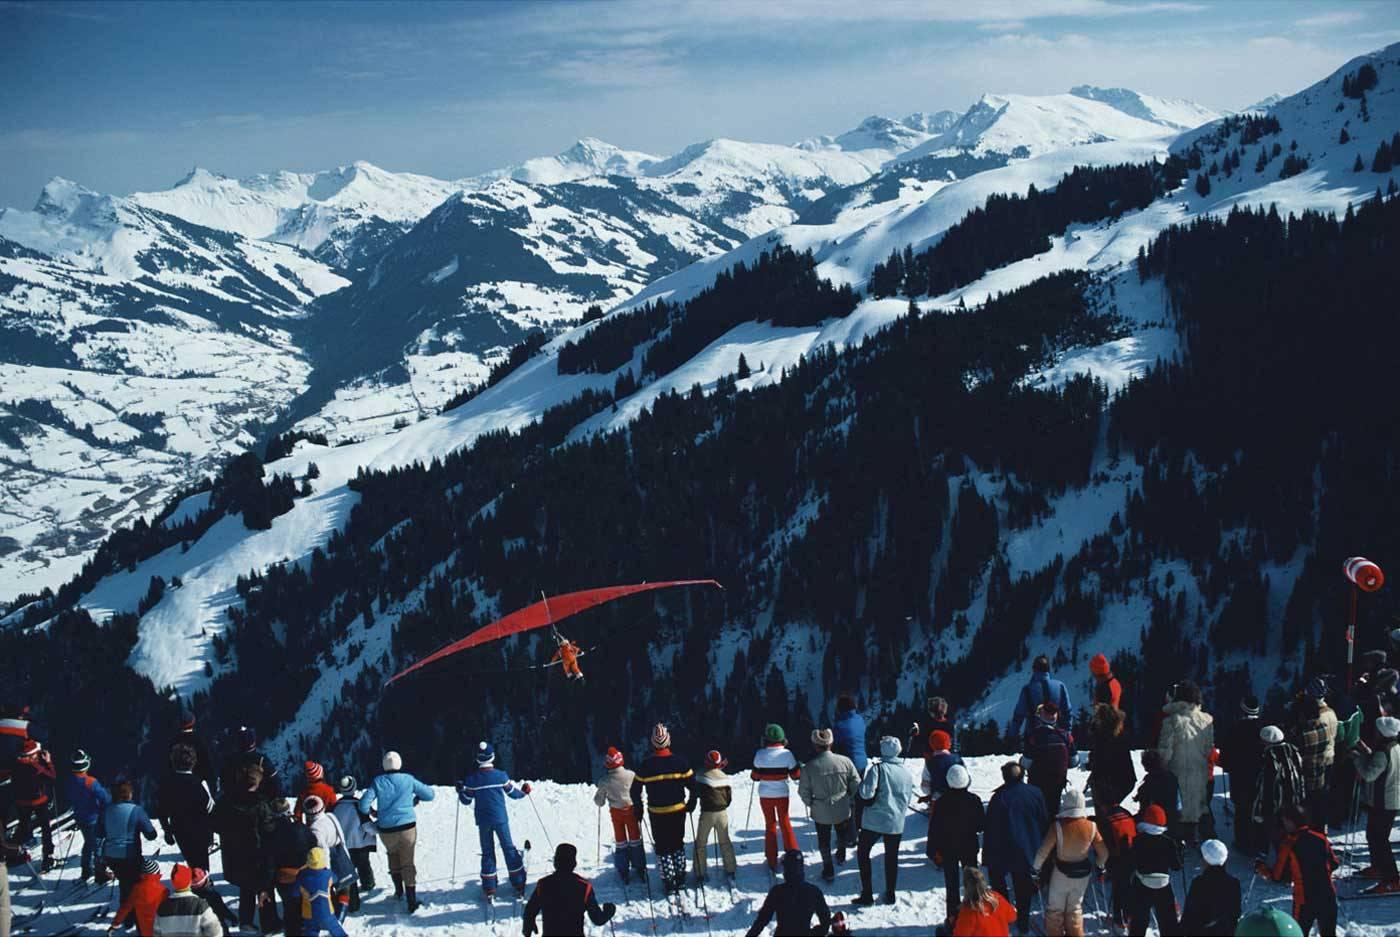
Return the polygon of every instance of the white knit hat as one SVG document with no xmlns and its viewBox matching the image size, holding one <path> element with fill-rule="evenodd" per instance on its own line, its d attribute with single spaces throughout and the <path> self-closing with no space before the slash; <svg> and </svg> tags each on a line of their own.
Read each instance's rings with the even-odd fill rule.
<svg viewBox="0 0 1400 937">
<path fill-rule="evenodd" d="M 382 762 L 383 770 L 388 771 L 397 771 L 401 769 L 402 765 L 402 760 L 400 754 L 394 751 L 385 752 Z"/>
<path fill-rule="evenodd" d="M 1400 735 L 1400 720 L 1392 716 L 1382 716 L 1376 719 L 1376 728 L 1378 733 L 1384 738 L 1395 738 Z"/>
<path fill-rule="evenodd" d="M 1088 816 L 1084 794 L 1080 791 L 1072 787 L 1067 787 L 1062 796 L 1058 817 L 1063 818 L 1082 818 Z"/>
<path fill-rule="evenodd" d="M 1204 842 L 1201 847 L 1202 860 L 1209 866 L 1222 866 L 1226 863 L 1229 853 L 1227 846 L 1218 839 L 1211 839 Z"/>
<path fill-rule="evenodd" d="M 1284 739 L 1284 735 L 1281 729 L 1276 726 L 1268 725 L 1261 728 L 1259 735 L 1260 739 L 1267 744 L 1271 745 L 1281 743 Z"/>
<path fill-rule="evenodd" d="M 970 774 L 963 765 L 955 764 L 948 768 L 945 777 L 946 784 L 950 789 L 961 790 L 968 788 L 970 781 Z"/>
</svg>

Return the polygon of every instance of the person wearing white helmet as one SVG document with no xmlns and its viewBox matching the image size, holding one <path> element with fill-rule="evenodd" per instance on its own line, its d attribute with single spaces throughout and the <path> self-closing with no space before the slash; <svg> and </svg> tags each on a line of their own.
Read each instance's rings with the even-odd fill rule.
<svg viewBox="0 0 1400 937">
<path fill-rule="evenodd" d="M 1184 933 L 1206 937 L 1229 937 L 1234 934 L 1241 912 L 1242 904 L 1240 882 L 1224 868 L 1230 852 L 1224 843 L 1216 839 L 1209 839 L 1201 845 L 1202 871 L 1191 884 L 1185 903 L 1180 927 Z"/>
<path fill-rule="evenodd" d="M 382 758 L 383 773 L 377 776 L 360 798 L 358 809 L 362 817 L 369 819 L 371 808 L 378 806 L 377 830 L 385 847 L 396 898 L 405 898 L 410 915 L 417 909 L 415 852 L 416 846 L 416 822 L 415 805 L 420 801 L 432 801 L 435 796 L 434 790 L 402 770 L 402 759 L 398 752 L 388 751 Z"/>
<path fill-rule="evenodd" d="M 951 931 L 961 903 L 960 887 L 963 867 L 977 867 L 980 852 L 979 835 L 985 824 L 985 810 L 980 798 L 970 791 L 970 776 L 964 764 L 951 764 L 942 778 L 945 788 L 939 797 L 930 801 L 926 852 L 929 858 L 943 873 L 946 894 L 947 926 Z"/>
</svg>

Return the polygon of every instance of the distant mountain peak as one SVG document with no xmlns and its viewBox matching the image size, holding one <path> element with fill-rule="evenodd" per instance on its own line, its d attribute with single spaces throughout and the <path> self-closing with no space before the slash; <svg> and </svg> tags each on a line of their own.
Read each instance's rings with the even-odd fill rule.
<svg viewBox="0 0 1400 937">
<path fill-rule="evenodd" d="M 1070 89 L 1070 95 L 1106 104 L 1132 117 L 1180 129 L 1192 129 L 1222 116 L 1220 112 L 1186 99 L 1166 98 L 1146 94 L 1122 87 L 1107 88 L 1090 85 L 1079 85 Z"/>
</svg>

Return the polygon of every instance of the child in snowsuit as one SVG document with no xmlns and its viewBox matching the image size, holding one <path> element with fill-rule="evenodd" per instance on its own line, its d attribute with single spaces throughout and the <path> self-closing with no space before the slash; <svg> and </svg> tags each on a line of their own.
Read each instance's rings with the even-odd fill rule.
<svg viewBox="0 0 1400 937">
<path fill-rule="evenodd" d="M 765 745 L 755 753 L 751 779 L 758 783 L 758 793 L 765 824 L 765 855 L 770 869 L 776 871 L 778 866 L 778 836 L 781 831 L 785 851 L 796 851 L 798 847 L 789 814 L 789 780 L 799 780 L 801 775 L 800 766 L 786 744 L 785 732 L 779 724 L 768 724 L 764 734 Z"/>
<path fill-rule="evenodd" d="M 633 810 L 630 790 L 636 773 L 625 767 L 623 754 L 616 747 L 610 747 L 605 756 L 606 774 L 597 781 L 594 799 L 597 806 L 608 806 L 616 843 L 613 860 L 616 871 L 624 883 L 629 882 L 632 868 L 645 877 L 646 867 L 644 847 L 639 824 Z"/>
<path fill-rule="evenodd" d="M 108 931 L 118 930 L 129 916 L 134 916 L 139 937 L 152 937 L 157 910 L 169 891 L 162 882 L 159 864 L 153 858 L 144 860 L 140 876 L 123 899 Z"/>
<path fill-rule="evenodd" d="M 732 788 L 725 772 L 728 762 L 718 750 L 710 750 L 706 756 L 706 770 L 696 777 L 696 797 L 691 800 L 691 810 L 698 802 L 701 814 L 697 827 L 694 847 L 697 877 L 702 883 L 707 875 L 706 847 L 711 833 L 715 835 L 724 870 L 731 880 L 737 875 L 737 865 L 729 830 L 728 808 L 732 800 Z"/>
<path fill-rule="evenodd" d="M 294 816 L 299 822 L 302 818 L 303 806 L 307 798 L 313 796 L 320 798 L 325 810 L 332 811 L 337 802 L 337 793 L 324 779 L 324 767 L 318 763 L 308 760 L 304 765 L 304 770 L 306 782 L 295 802 Z"/>
<path fill-rule="evenodd" d="M 1275 881 L 1291 880 L 1293 884 L 1293 915 L 1306 937 L 1315 923 L 1322 937 L 1335 934 L 1338 912 L 1338 901 L 1331 873 L 1340 865 L 1325 834 L 1308 827 L 1308 810 L 1300 803 L 1290 808 L 1282 817 L 1284 838 L 1280 845 L 1276 862 L 1272 868 L 1260 863 L 1257 870 Z"/>
<path fill-rule="evenodd" d="M 1083 898 L 1095 874 L 1103 869 L 1108 857 L 1107 849 L 1094 823 L 1089 819 L 1084 796 L 1080 791 L 1071 788 L 1064 791 L 1057 818 L 1047 832 L 1033 863 L 1036 868 L 1042 868 L 1047 859 L 1053 858 L 1052 870 L 1044 895 L 1047 934 L 1051 937 L 1083 934 Z"/>
<path fill-rule="evenodd" d="M 315 794 L 306 798 L 302 805 L 306 825 L 313 835 L 316 845 L 326 851 L 333 873 L 336 871 L 336 857 L 342 858 L 341 871 L 345 870 L 345 861 L 350 859 L 344 831 L 334 814 L 326 810 L 324 803 Z M 333 875 L 335 906 L 338 919 L 343 921 L 348 911 L 358 909 L 360 903 L 356 878 L 348 875 L 348 881 L 341 882 Z"/>
<path fill-rule="evenodd" d="M 339 779 L 338 786 L 338 798 L 332 814 L 340 824 L 346 844 L 358 877 L 357 888 L 352 892 L 350 912 L 359 911 L 357 900 L 361 891 L 376 888 L 373 867 L 369 859 L 369 854 L 377 851 L 376 829 L 374 823 L 359 814 L 355 777 L 346 775 Z"/>
<path fill-rule="evenodd" d="M 1133 846 L 1134 884 L 1130 909 L 1130 936 L 1139 937 L 1146 934 L 1150 915 L 1156 915 L 1159 934 L 1170 935 L 1178 933 L 1178 919 L 1175 897 L 1171 884 L 1171 872 L 1182 868 L 1182 859 L 1178 844 L 1168 836 L 1166 811 L 1159 805 L 1153 804 L 1144 809 L 1138 818 L 1137 831 Z"/>
<path fill-rule="evenodd" d="M 1192 883 L 1185 902 L 1181 923 L 1183 933 L 1208 937 L 1229 937 L 1235 933 L 1241 910 L 1241 889 L 1239 881 L 1224 868 L 1228 857 L 1228 849 L 1221 841 L 1212 839 L 1202 844 L 1201 853 L 1204 865 L 1201 873 Z"/>
<path fill-rule="evenodd" d="M 83 838 L 79 881 L 84 882 L 99 874 L 100 820 L 105 809 L 111 802 L 111 796 L 99 781 L 88 773 L 91 763 L 90 757 L 82 750 L 77 750 L 71 761 L 71 772 L 65 777 L 64 793 Z"/>
<path fill-rule="evenodd" d="M 495 767 L 493 746 L 483 740 L 479 745 L 476 757 L 477 769 L 457 785 L 459 800 L 463 805 L 472 806 L 479 833 L 481 852 L 481 883 L 483 892 L 488 898 L 494 896 L 497 886 L 495 840 L 499 840 L 509 879 L 517 894 L 523 896 L 526 884 L 526 874 L 523 857 L 513 844 L 504 798 L 521 799 L 532 791 L 528 782 L 517 788 L 505 772 Z"/>
<path fill-rule="evenodd" d="M 1127 911 L 1131 904 L 1134 876 L 1132 849 L 1137 830 L 1136 821 L 1121 805 L 1114 804 L 1100 810 L 1097 816 L 1097 824 L 1108 851 L 1108 861 L 1105 869 L 1111 888 L 1110 915 L 1112 921 L 1120 930 L 1126 923 Z"/>
<path fill-rule="evenodd" d="M 335 914 L 332 890 L 332 876 L 326 851 L 318 846 L 309 850 L 306 864 L 296 876 L 296 885 L 300 896 L 302 931 L 303 937 L 318 937 L 323 930 L 333 937 L 346 937 L 346 932 Z"/>
<path fill-rule="evenodd" d="M 225 928 L 207 901 L 193 892 L 193 871 L 187 865 L 176 864 L 171 873 L 171 890 L 163 899 L 157 909 L 154 920 L 153 934 L 157 937 L 222 937 Z"/>
</svg>

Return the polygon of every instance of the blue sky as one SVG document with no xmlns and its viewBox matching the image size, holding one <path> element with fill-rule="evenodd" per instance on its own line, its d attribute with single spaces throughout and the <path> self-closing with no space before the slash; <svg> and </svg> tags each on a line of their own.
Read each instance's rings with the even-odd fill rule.
<svg viewBox="0 0 1400 937">
<path fill-rule="evenodd" d="M 197 4 L 37 3 L 0 1 L 0 205 L 30 206 L 48 177 L 62 175 L 108 193 L 167 187 L 196 165 L 235 176 L 277 169 L 321 169 L 364 159 L 389 168 L 454 178 L 564 149 L 580 136 L 596 136 L 625 147 L 663 154 L 714 136 L 781 142 L 849 128 L 867 114 L 965 108 L 984 92 L 1050 93 L 1081 83 L 1119 85 L 1222 107 L 1243 107 L 1272 92 L 1293 93 L 1355 55 L 1400 40 L 1400 3 L 1122 2 L 1115 0 L 979 0 L 937 3 L 812 0 L 805 3 L 641 2 Z"/>
</svg>

